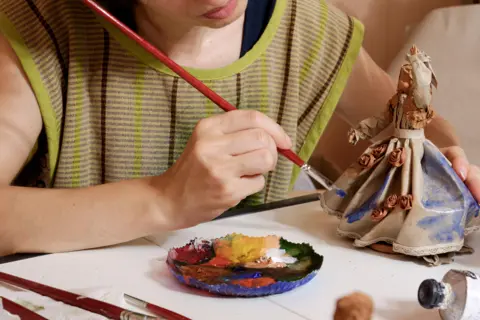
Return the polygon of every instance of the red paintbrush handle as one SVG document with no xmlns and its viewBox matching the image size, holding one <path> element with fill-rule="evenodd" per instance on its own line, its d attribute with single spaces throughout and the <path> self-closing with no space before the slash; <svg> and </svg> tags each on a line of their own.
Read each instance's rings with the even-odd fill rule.
<svg viewBox="0 0 480 320">
<path fill-rule="evenodd" d="M 20 317 L 20 319 L 37 320 L 47 320 L 47 319 L 28 309 L 6 298 L 2 297 L 0 297 L 0 309 L 3 309 L 2 308 L 8 312 L 13 315 L 16 315 Z"/>
<path fill-rule="evenodd" d="M 291 150 L 287 149 L 278 149 L 280 154 L 284 155 L 284 156 L 298 166 L 301 167 L 305 164 L 305 161 L 301 159 L 298 155 Z"/>
<path fill-rule="evenodd" d="M 84 3 L 94 11 L 118 28 L 124 34 L 141 46 L 179 76 L 216 104 L 226 112 L 236 110 L 238 109 L 235 107 L 207 86 L 184 69 L 163 53 L 117 19 L 93 0 L 84 0 Z M 306 163 L 296 154 L 292 150 L 278 149 L 280 154 L 284 155 L 288 159 L 300 167 Z"/>
<path fill-rule="evenodd" d="M 236 110 L 236 108 L 199 80 L 189 73 L 179 65 L 143 38 L 129 28 L 117 19 L 93 0 L 84 0 L 87 6 L 88 6 L 122 31 L 126 35 L 144 48 L 170 69 L 215 103 L 225 111 L 231 111 Z"/>
<path fill-rule="evenodd" d="M 39 294 L 45 296 L 49 297 L 54 300 L 63 302 L 66 304 L 80 308 L 106 317 L 110 319 L 118 320 L 131 319 L 154 319 L 152 318 L 146 318 L 141 315 L 135 314 L 129 311 L 108 303 L 89 298 L 66 291 L 58 289 L 34 282 L 1 272 L 0 273 L 0 282 L 4 282 Z"/>
</svg>

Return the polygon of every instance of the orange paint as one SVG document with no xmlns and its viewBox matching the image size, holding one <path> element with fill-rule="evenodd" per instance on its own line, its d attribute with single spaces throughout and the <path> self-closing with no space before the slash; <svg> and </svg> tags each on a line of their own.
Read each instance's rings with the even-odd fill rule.
<svg viewBox="0 0 480 320">
<path fill-rule="evenodd" d="M 216 256 L 206 263 L 202 264 L 205 265 L 206 265 L 218 267 L 226 267 L 232 264 L 232 263 L 228 258 L 220 256 Z"/>
</svg>

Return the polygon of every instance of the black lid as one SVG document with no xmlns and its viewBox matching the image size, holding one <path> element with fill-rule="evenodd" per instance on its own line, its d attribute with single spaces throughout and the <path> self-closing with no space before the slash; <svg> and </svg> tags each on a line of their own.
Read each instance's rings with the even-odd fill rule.
<svg viewBox="0 0 480 320">
<path fill-rule="evenodd" d="M 443 302 L 445 298 L 444 289 L 444 285 L 441 283 L 433 279 L 427 279 L 422 282 L 419 287 L 418 292 L 418 300 L 421 306 L 426 309 L 430 309 L 437 308 Z"/>
</svg>

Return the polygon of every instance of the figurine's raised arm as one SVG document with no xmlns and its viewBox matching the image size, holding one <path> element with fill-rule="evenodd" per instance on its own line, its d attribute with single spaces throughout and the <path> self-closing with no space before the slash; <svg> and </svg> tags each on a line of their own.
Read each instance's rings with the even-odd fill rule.
<svg viewBox="0 0 480 320">
<path fill-rule="evenodd" d="M 383 114 L 365 119 L 358 124 L 355 128 L 351 128 L 348 134 L 349 144 L 355 145 L 360 139 L 365 140 L 373 138 L 389 126 L 392 122 L 392 117 L 391 104 L 389 104 L 388 108 Z"/>
</svg>

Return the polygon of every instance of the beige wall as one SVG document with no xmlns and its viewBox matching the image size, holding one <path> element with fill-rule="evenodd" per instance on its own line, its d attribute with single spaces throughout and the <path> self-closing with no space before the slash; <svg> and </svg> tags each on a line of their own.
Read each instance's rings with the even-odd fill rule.
<svg viewBox="0 0 480 320">
<path fill-rule="evenodd" d="M 365 35 L 364 46 L 371 56 L 382 68 L 387 69 L 392 60 L 397 54 L 407 39 L 410 30 L 417 24 L 432 10 L 436 8 L 462 4 L 463 0 L 327 0 L 347 13 L 356 17 L 365 24 Z M 319 143 L 317 150 L 312 157 L 311 163 L 318 167 L 328 176 L 333 179 L 361 154 L 366 147 L 368 143 L 359 143 L 355 148 L 347 143 L 347 133 L 349 126 L 335 114 Z"/>
<path fill-rule="evenodd" d="M 436 8 L 462 4 L 463 0 L 326 0 L 346 12 L 358 18 L 364 23 L 366 31 L 364 46 L 375 60 L 381 67 L 386 69 L 401 48 L 407 38 L 409 29 L 413 27 L 423 19 L 427 13 Z"/>
</svg>

